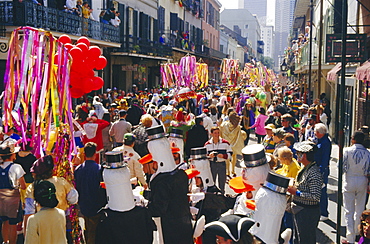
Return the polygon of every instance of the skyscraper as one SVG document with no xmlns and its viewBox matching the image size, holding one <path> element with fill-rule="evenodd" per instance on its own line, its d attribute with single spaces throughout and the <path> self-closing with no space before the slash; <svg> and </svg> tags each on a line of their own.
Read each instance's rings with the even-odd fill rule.
<svg viewBox="0 0 370 244">
<path fill-rule="evenodd" d="M 264 25 L 266 23 L 261 23 L 266 19 L 267 13 L 267 0 L 239 0 L 238 4 L 238 8 L 241 9 L 247 9 L 250 13 L 255 14 L 256 14 L 258 19 L 259 19 L 260 23 Z"/>
<path fill-rule="evenodd" d="M 275 66 L 276 68 L 280 66 L 280 61 L 279 56 L 283 55 L 286 47 L 288 47 L 288 39 L 290 30 L 292 25 L 294 13 L 295 0 L 276 0 L 275 17 L 275 43 L 274 54 L 275 52 L 274 58 Z"/>
</svg>

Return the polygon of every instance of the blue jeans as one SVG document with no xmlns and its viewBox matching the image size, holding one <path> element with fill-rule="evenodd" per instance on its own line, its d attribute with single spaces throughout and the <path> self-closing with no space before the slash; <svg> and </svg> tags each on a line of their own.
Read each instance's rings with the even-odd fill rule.
<svg viewBox="0 0 370 244">
<path fill-rule="evenodd" d="M 325 167 L 320 167 L 320 172 L 322 173 L 323 177 L 323 182 L 325 185 L 321 190 L 320 204 L 320 208 L 321 216 L 323 216 L 328 217 L 329 213 L 328 212 L 328 199 L 327 190 L 328 178 L 330 171 L 329 166 Z"/>
</svg>

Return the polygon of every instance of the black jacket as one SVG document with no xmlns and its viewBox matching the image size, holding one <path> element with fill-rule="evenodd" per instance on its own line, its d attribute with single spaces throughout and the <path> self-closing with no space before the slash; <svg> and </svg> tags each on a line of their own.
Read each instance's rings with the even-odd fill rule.
<svg viewBox="0 0 370 244">
<path fill-rule="evenodd" d="M 166 173 L 159 173 L 155 178 L 150 181 L 150 188 L 151 192 L 148 207 L 153 217 L 160 217 L 163 234 L 164 244 L 193 244 L 193 233 L 191 221 L 191 217 L 187 193 L 188 193 L 188 178 L 185 172 L 179 169 L 175 169 L 174 171 Z"/>
<path fill-rule="evenodd" d="M 195 125 L 188 131 L 186 144 L 185 147 L 185 152 L 187 156 L 190 156 L 190 153 L 192 148 L 200 147 L 204 147 L 204 145 L 208 140 L 208 133 L 202 125 Z"/>
</svg>

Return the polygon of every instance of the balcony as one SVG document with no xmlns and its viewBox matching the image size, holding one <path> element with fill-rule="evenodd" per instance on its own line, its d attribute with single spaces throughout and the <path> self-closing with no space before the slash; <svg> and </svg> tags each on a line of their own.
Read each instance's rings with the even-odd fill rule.
<svg viewBox="0 0 370 244">
<path fill-rule="evenodd" d="M 0 23 L 2 23 L 6 26 L 29 26 L 37 28 L 41 28 L 47 30 L 60 32 L 78 36 L 86 36 L 98 40 L 119 43 L 120 41 L 120 33 L 119 28 L 108 24 L 100 23 L 100 22 L 82 18 L 74 14 L 43 6 L 37 5 L 31 2 L 24 1 L 20 4 L 17 0 L 15 5 L 13 5 L 13 1 L 0 1 Z"/>
<path fill-rule="evenodd" d="M 295 70 L 299 70 L 304 68 L 304 66 L 308 66 L 309 64 L 309 53 L 310 45 L 309 41 L 305 43 L 305 45 L 299 48 L 296 54 L 295 63 Z M 317 65 L 318 63 L 317 54 L 316 56 L 317 50 L 317 43 L 315 42 L 313 42 L 312 51 L 312 65 Z"/>
<path fill-rule="evenodd" d="M 222 59 L 227 57 L 227 55 L 220 51 L 210 48 L 209 53 L 211 57 L 216 57 L 214 58 Z"/>
<path fill-rule="evenodd" d="M 154 41 L 148 40 L 144 40 L 138 37 L 135 37 L 131 35 L 125 35 L 124 38 L 123 44 L 120 49 L 114 51 L 119 52 L 121 52 L 119 51 L 134 53 L 148 55 L 165 57 L 172 56 L 172 47 L 166 44 L 162 44 Z"/>
</svg>

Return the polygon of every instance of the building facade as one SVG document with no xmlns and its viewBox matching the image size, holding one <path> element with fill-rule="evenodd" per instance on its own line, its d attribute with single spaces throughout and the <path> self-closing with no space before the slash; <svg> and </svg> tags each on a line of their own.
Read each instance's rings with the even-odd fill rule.
<svg viewBox="0 0 370 244">
<path fill-rule="evenodd" d="M 290 35 L 294 14 L 295 0 L 276 0 L 275 17 L 275 27 L 274 56 L 275 70 L 279 70 L 279 67 L 282 61 L 281 57 L 284 55 L 284 51 L 288 46 L 288 38 Z"/>
<path fill-rule="evenodd" d="M 268 57 L 273 58 L 274 56 L 274 38 L 275 40 L 274 27 L 272 26 L 262 26 L 261 29 L 261 37 L 264 43 L 264 51 L 263 55 Z"/>
<path fill-rule="evenodd" d="M 247 39 L 250 44 L 251 48 L 250 53 L 255 57 L 259 58 L 263 54 L 263 50 L 258 52 L 258 47 L 261 45 L 257 42 L 261 41 L 261 28 L 256 15 L 252 15 L 248 10 L 244 9 L 226 9 L 221 12 L 221 25 L 224 25 L 230 29 L 234 31 L 243 37 L 247 38 Z"/>
</svg>

